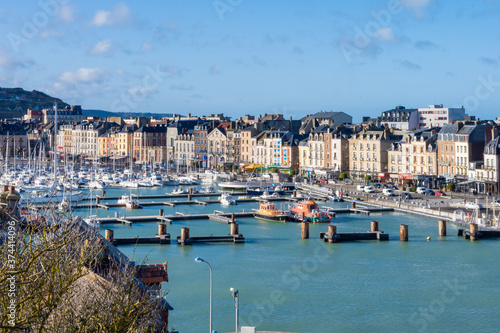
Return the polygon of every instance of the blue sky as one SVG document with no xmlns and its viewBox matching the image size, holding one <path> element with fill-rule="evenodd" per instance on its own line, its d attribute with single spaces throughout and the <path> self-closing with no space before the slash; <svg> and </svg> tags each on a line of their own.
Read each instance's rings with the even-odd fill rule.
<svg viewBox="0 0 500 333">
<path fill-rule="evenodd" d="M 42 0 L 4 3 L 0 9 L 0 86 L 40 90 L 82 107 L 116 111 L 207 114 L 222 112 L 234 118 L 247 114 L 281 113 L 296 118 L 322 110 L 344 111 L 360 121 L 362 116 L 375 116 L 395 106 L 424 107 L 433 103 L 456 108 L 465 105 L 467 112 L 483 119 L 497 118 L 500 99 L 500 0 L 446 1 L 442 0 L 358 1 L 274 0 L 184 0 L 104 2 L 100 1 Z"/>
</svg>

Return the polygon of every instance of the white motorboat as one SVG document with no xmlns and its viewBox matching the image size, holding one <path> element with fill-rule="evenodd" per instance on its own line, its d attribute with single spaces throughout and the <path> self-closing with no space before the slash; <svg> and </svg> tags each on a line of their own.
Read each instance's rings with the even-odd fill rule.
<svg viewBox="0 0 500 333">
<path fill-rule="evenodd" d="M 153 185 L 151 181 L 149 180 L 142 180 L 138 181 L 139 188 L 140 187 L 153 187 Z"/>
<path fill-rule="evenodd" d="M 213 187 L 211 186 L 207 186 L 209 187 L 203 187 L 199 192 L 203 194 L 211 194 L 216 193 Z"/>
<path fill-rule="evenodd" d="M 183 189 L 179 187 L 179 188 L 173 190 L 172 193 L 173 194 L 188 194 L 188 191 L 185 189 Z"/>
<path fill-rule="evenodd" d="M 117 203 L 120 204 L 126 204 L 130 199 L 130 195 L 122 195 L 120 199 L 118 199 Z"/>
<path fill-rule="evenodd" d="M 102 181 L 97 180 L 93 180 L 88 183 L 89 189 L 107 189 L 110 187 L 109 184 L 106 183 Z"/>
<path fill-rule="evenodd" d="M 136 209 L 140 208 L 139 201 L 131 195 L 130 195 L 129 199 L 125 204 L 127 209 Z"/>
<path fill-rule="evenodd" d="M 85 223 L 86 223 L 91 227 L 98 229 L 100 226 L 100 221 L 97 220 L 97 216 L 93 215 L 92 215 L 87 218 L 85 218 L 83 219 Z"/>
<path fill-rule="evenodd" d="M 227 193 L 222 193 L 219 200 L 222 205 L 233 205 L 237 204 L 235 200 L 233 198 L 231 194 Z"/>
</svg>

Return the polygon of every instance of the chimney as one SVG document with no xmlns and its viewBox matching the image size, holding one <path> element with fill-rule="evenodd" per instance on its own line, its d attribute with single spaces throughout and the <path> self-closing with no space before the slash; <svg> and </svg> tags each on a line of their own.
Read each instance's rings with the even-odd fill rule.
<svg viewBox="0 0 500 333">
<path fill-rule="evenodd" d="M 11 186 L 10 189 L 10 194 L 14 194 L 15 192 L 15 186 Z"/>
</svg>

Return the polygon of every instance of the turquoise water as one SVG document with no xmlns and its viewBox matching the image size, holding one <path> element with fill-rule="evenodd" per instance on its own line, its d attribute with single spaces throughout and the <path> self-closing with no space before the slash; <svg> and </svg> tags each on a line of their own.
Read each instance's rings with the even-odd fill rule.
<svg viewBox="0 0 500 333">
<path fill-rule="evenodd" d="M 328 230 L 326 224 L 310 225 L 310 240 L 300 239 L 300 225 L 266 222 L 250 218 L 239 220 L 240 231 L 246 238 L 245 244 L 197 244 L 192 246 L 154 245 L 122 246 L 118 248 L 136 262 L 161 263 L 168 261 L 169 282 L 163 285 L 168 294 L 166 298 L 174 308 L 169 317 L 170 326 L 181 332 L 207 332 L 209 324 L 209 270 L 206 264 L 194 262 L 194 257 L 201 256 L 213 266 L 213 328 L 219 332 L 234 332 L 235 309 L 229 288 L 239 289 L 240 296 L 240 322 L 258 329 L 291 332 L 432 332 L 467 331 L 497 332 L 500 322 L 498 315 L 500 288 L 499 241 L 487 240 L 472 243 L 456 236 L 458 228 L 448 224 L 448 237 L 438 238 L 437 221 L 409 215 L 391 213 L 368 216 L 360 215 L 340 215 L 333 220 L 338 232 L 367 231 L 371 220 L 379 220 L 381 230 L 390 235 L 390 242 L 359 242 L 335 244 L 324 244 L 318 233 Z M 206 220 L 177 222 L 166 227 L 174 240 L 179 235 L 181 227 L 190 227 L 191 236 L 229 234 L 229 226 Z M 211 212 L 216 209 L 227 211 L 246 211 L 257 207 L 256 203 L 226 207 L 218 205 L 163 207 L 165 214 Z M 152 236 L 157 232 L 157 223 L 136 223 L 131 227 L 116 225 L 105 225 L 115 230 L 115 237 Z M 113 209 L 97 212 L 102 216 L 114 216 L 115 211 L 128 215 L 156 215 L 159 207 L 137 210 Z M 409 225 L 409 243 L 399 242 L 399 226 L 402 222 Z M 170 188 L 132 190 L 133 193 L 168 192 Z M 347 203 L 326 203 L 319 206 L 346 207 Z M 124 190 L 108 190 L 107 195 L 119 195 Z"/>
</svg>

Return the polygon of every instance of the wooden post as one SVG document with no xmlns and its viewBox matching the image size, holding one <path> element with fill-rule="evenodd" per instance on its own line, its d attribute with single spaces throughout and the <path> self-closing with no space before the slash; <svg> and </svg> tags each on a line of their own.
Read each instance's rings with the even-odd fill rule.
<svg viewBox="0 0 500 333">
<path fill-rule="evenodd" d="M 471 223 L 470 226 L 470 240 L 473 241 L 479 240 L 478 239 L 477 235 L 478 229 L 478 225 L 475 223 Z"/>
<path fill-rule="evenodd" d="M 113 242 L 114 236 L 114 230 L 112 229 L 106 229 L 105 232 L 105 239 L 110 242 Z"/>
<path fill-rule="evenodd" d="M 159 215 L 162 216 L 164 215 L 164 209 L 159 209 Z"/>
<path fill-rule="evenodd" d="M 377 221 L 371 221 L 371 232 L 375 232 L 379 231 L 379 222 Z"/>
<path fill-rule="evenodd" d="M 293 194 L 292 197 L 295 198 L 296 198 L 297 194 L 297 190 L 296 190 L 292 192 L 294 193 Z"/>
<path fill-rule="evenodd" d="M 408 241 L 408 225 L 402 224 L 400 226 L 400 240 L 405 242 Z"/>
<path fill-rule="evenodd" d="M 231 213 L 231 222 L 235 222 L 235 214 L 233 213 Z"/>
<path fill-rule="evenodd" d="M 158 225 L 158 236 L 166 235 L 167 231 L 167 225 L 162 223 Z"/>
<path fill-rule="evenodd" d="M 352 201 L 351 208 L 354 209 L 356 208 L 356 202 L 354 201 Z"/>
<path fill-rule="evenodd" d="M 301 233 L 302 239 L 309 239 L 309 223 L 307 222 L 302 222 L 301 225 Z"/>
<path fill-rule="evenodd" d="M 184 227 L 182 228 L 181 229 L 181 240 L 185 240 L 189 239 L 189 228 L 185 227 Z"/>
<path fill-rule="evenodd" d="M 336 235 L 336 226 L 334 225 L 329 225 L 328 228 L 328 236 L 331 236 L 332 237 Z M 328 239 L 329 244 L 334 242 L 333 238 L 332 238 Z"/>
<path fill-rule="evenodd" d="M 190 188 L 189 190 L 189 194 L 192 194 L 193 192 L 193 188 Z"/>
<path fill-rule="evenodd" d="M 96 204 L 99 204 L 100 202 L 100 197 L 96 196 Z"/>
<path fill-rule="evenodd" d="M 191 201 L 191 194 L 192 193 L 188 194 L 188 201 Z"/>
<path fill-rule="evenodd" d="M 230 235 L 233 236 L 238 235 L 239 233 L 238 227 L 239 227 L 238 223 L 236 222 L 230 222 Z"/>
<path fill-rule="evenodd" d="M 446 226 L 446 221 L 442 220 L 440 220 L 438 221 L 439 231 L 439 236 L 445 236 L 447 235 Z"/>
</svg>

